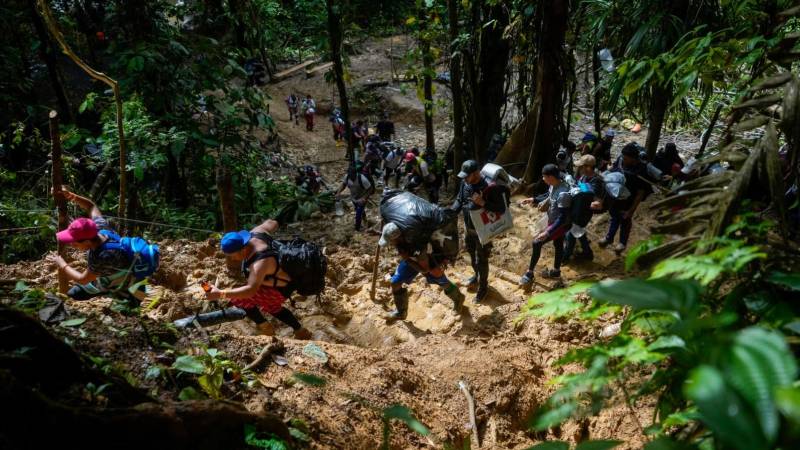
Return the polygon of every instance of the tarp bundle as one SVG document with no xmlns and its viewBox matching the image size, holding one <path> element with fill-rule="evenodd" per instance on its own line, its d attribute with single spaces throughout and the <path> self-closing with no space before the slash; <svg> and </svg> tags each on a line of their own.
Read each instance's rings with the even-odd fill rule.
<svg viewBox="0 0 800 450">
<path fill-rule="evenodd" d="M 384 224 L 394 222 L 401 230 L 404 240 L 419 249 L 423 249 L 431 242 L 435 253 L 440 253 L 447 257 L 451 258 L 458 254 L 458 234 L 456 221 L 458 213 L 439 207 L 409 192 L 396 190 L 384 191 L 380 206 L 380 212 Z"/>
</svg>

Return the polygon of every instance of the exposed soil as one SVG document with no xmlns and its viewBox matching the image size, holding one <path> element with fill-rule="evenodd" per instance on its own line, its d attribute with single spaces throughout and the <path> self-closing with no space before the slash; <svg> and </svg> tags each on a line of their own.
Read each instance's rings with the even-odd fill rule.
<svg viewBox="0 0 800 450">
<path fill-rule="evenodd" d="M 623 448 L 641 448 L 640 424 L 648 425 L 654 405 L 648 400 L 640 400 L 632 411 L 620 405 L 580 424 L 571 422 L 548 433 L 534 434 L 526 430 L 528 419 L 554 389 L 546 380 L 577 367 L 552 367 L 552 363 L 572 348 L 597 342 L 599 330 L 616 320 L 611 316 L 589 323 L 568 320 L 555 322 L 532 318 L 517 322 L 520 310 L 531 293 L 520 290 L 515 283 L 529 261 L 531 235 L 542 213 L 518 206 L 516 197 L 512 208 L 516 228 L 495 242 L 491 260 L 489 298 L 481 304 L 473 304 L 469 293 L 464 313 L 457 315 L 440 289 L 418 281 L 411 285 L 408 321 L 388 325 L 383 316 L 393 308 L 388 280 L 398 260 L 392 249 L 381 256 L 375 302 L 369 298 L 377 234 L 377 207 L 368 208 L 371 230 L 359 233 L 353 231 L 352 216 L 318 215 L 310 221 L 286 226 L 284 232 L 301 234 L 324 245 L 329 259 L 328 285 L 320 300 L 297 298 L 292 308 L 330 358 L 324 365 L 302 353 L 308 342 L 292 339 L 290 329 L 275 321 L 277 336 L 285 345 L 286 367 L 271 363 L 257 373 L 260 385 L 235 397 L 253 411 L 272 411 L 289 419 L 303 419 L 313 438 L 310 449 L 374 449 L 380 445 L 382 428 L 379 409 L 396 403 L 408 406 L 433 432 L 430 442 L 400 424 L 392 425 L 392 448 L 441 448 L 444 442 L 458 442 L 470 437 L 467 403 L 457 383 L 467 381 L 475 400 L 482 449 L 522 449 L 546 439 L 619 439 L 628 442 Z M 255 327 L 247 320 L 173 334 L 164 324 L 211 307 L 204 302 L 197 282 L 204 277 L 227 287 L 243 282 L 236 271 L 228 271 L 216 241 L 196 242 L 177 240 L 161 242 L 163 258 L 148 300 L 152 303 L 142 322 L 111 311 L 109 298 L 67 303 L 71 316 L 89 318 L 80 328 L 52 327 L 80 350 L 108 360 L 130 372 L 138 383 L 163 398 L 176 398 L 177 390 L 144 376 L 152 364 L 170 364 L 170 356 L 163 346 L 154 346 L 154 337 L 184 353 L 198 342 L 220 349 L 243 367 L 275 338 L 257 335 Z M 320 77 L 307 79 L 300 75 L 267 87 L 284 153 L 297 163 L 316 162 L 328 180 L 337 180 L 345 173 L 344 148 L 335 146 L 326 116 L 320 116 L 314 133 L 287 120 L 283 100 L 290 91 L 315 94 L 322 113 L 330 109 L 330 88 Z M 398 126 L 398 139 L 408 145 L 424 143 L 423 112 L 412 87 L 401 93 L 391 86 L 374 91 L 383 99 Z M 562 269 L 564 284 L 579 280 L 623 276 L 623 259 L 612 252 L 597 249 L 595 262 Z M 350 58 L 354 84 L 388 76 L 387 40 L 368 45 L 363 54 Z M 42 261 L 0 266 L 0 280 L 24 280 L 31 286 L 55 288 L 55 278 Z M 446 273 L 461 286 L 472 273 L 466 253 Z M 313 373 L 328 380 L 324 388 L 307 387 L 292 380 L 294 372 Z M 647 236 L 648 215 L 644 204 L 630 241 L 634 242 Z M 444 149 L 450 139 L 449 123 L 437 115 L 437 145 Z M 595 218 L 588 231 L 595 242 L 608 226 L 606 215 Z M 635 135 L 622 131 L 617 141 L 644 140 L 644 132 Z M 540 266 L 552 264 L 552 246 L 545 246 Z M 555 287 L 550 280 L 534 286 L 534 293 Z M 404 38 L 395 38 L 394 50 L 397 55 Z M 0 287 L 7 291 L 13 285 L 4 282 Z M 588 118 L 578 123 L 588 129 Z M 438 95 L 447 100 L 442 86 Z"/>
</svg>

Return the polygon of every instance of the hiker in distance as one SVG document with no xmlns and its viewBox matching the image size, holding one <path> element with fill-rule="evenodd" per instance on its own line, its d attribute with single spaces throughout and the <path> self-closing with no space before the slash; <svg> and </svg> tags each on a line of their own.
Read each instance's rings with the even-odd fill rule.
<svg viewBox="0 0 800 450">
<path fill-rule="evenodd" d="M 278 262 L 278 254 L 271 245 L 273 238 L 269 235 L 277 230 L 280 224 L 273 220 L 268 220 L 251 230 L 225 233 L 221 241 L 221 250 L 232 260 L 242 262 L 242 272 L 247 280 L 246 285 L 230 289 L 222 289 L 212 286 L 205 294 L 208 300 L 229 300 L 232 304 L 245 310 L 248 318 L 254 322 L 262 334 L 273 335 L 274 331 L 261 312 L 268 313 L 293 329 L 295 339 L 311 339 L 311 332 L 302 326 L 294 314 L 283 306 L 293 291 L 289 274 L 281 268 Z"/>
</svg>

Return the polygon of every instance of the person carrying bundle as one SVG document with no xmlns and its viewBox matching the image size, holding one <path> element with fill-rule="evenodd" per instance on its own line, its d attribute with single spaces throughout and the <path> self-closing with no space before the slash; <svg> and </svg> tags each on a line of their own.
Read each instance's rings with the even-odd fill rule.
<svg viewBox="0 0 800 450">
<path fill-rule="evenodd" d="M 75 300 L 87 300 L 98 296 L 109 295 L 123 300 L 131 307 L 137 307 L 145 296 L 145 279 L 157 270 L 160 257 L 158 246 L 149 243 L 141 238 L 120 237 L 110 226 L 108 221 L 93 201 L 62 188 L 60 195 L 89 213 L 90 218 L 79 218 L 71 222 L 67 229 L 61 231 L 56 234 L 57 240 L 73 248 L 87 252 L 87 269 L 82 272 L 72 267 L 60 256 L 55 255 L 48 258 L 51 263 L 55 265 L 70 279 L 78 283 L 68 290 L 67 295 Z"/>
<path fill-rule="evenodd" d="M 592 261 L 594 257 L 585 229 L 591 219 L 593 214 L 602 210 L 605 196 L 605 187 L 602 177 L 595 172 L 596 158 L 591 155 L 583 155 L 575 164 L 578 177 L 577 184 L 570 192 L 572 199 L 571 211 L 572 219 L 572 227 L 566 235 L 563 259 L 562 263 L 567 264 L 573 256 L 576 241 L 580 242 L 582 251 L 574 255 L 576 260 Z"/>
<path fill-rule="evenodd" d="M 315 244 L 297 239 L 288 243 L 275 240 L 270 235 L 278 229 L 279 223 L 273 220 L 268 220 L 249 231 L 228 232 L 222 237 L 221 248 L 225 255 L 235 261 L 241 261 L 243 274 L 248 281 L 245 285 L 230 289 L 223 289 L 210 285 L 205 294 L 208 300 L 229 300 L 233 305 L 245 310 L 248 318 L 252 320 L 263 334 L 273 334 L 271 325 L 267 323 L 263 313 L 270 314 L 293 329 L 295 338 L 302 339 L 311 339 L 311 332 L 302 326 L 294 314 L 283 305 L 296 289 L 301 295 L 312 295 L 321 293 L 324 288 L 327 262 L 321 251 Z"/>
<path fill-rule="evenodd" d="M 393 191 L 385 195 L 381 202 L 381 214 L 384 224 L 379 242 L 380 246 L 394 245 L 400 257 L 400 262 L 391 278 L 391 288 L 396 309 L 387 316 L 388 321 L 405 320 L 408 310 L 408 292 L 404 285 L 413 281 L 420 273 L 424 275 L 428 283 L 439 285 L 447 296 L 453 301 L 453 309 L 460 314 L 463 305 L 464 297 L 456 285 L 448 279 L 444 272 L 445 265 L 456 258 L 458 253 L 458 229 L 454 213 L 438 207 L 408 192 Z"/>
</svg>

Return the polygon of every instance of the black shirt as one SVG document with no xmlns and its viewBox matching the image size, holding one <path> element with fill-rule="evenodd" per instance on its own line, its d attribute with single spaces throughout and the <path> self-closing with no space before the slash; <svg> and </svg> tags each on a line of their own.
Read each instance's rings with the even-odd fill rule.
<svg viewBox="0 0 800 450">
<path fill-rule="evenodd" d="M 386 120 L 381 120 L 376 124 L 376 128 L 379 136 L 382 140 L 386 141 L 391 139 L 391 135 L 395 134 L 395 128 L 393 122 Z"/>
<path fill-rule="evenodd" d="M 483 208 L 491 212 L 498 213 L 504 213 L 510 199 L 510 192 L 508 187 L 495 184 L 491 185 L 483 175 L 477 184 L 470 184 L 462 180 L 458 194 L 454 202 L 450 208 L 456 212 L 463 211 L 464 222 L 467 229 L 475 229 L 468 211 L 481 209 L 481 207 L 475 204 L 472 199 L 473 194 L 477 193 L 481 195 L 485 203 Z"/>
</svg>

